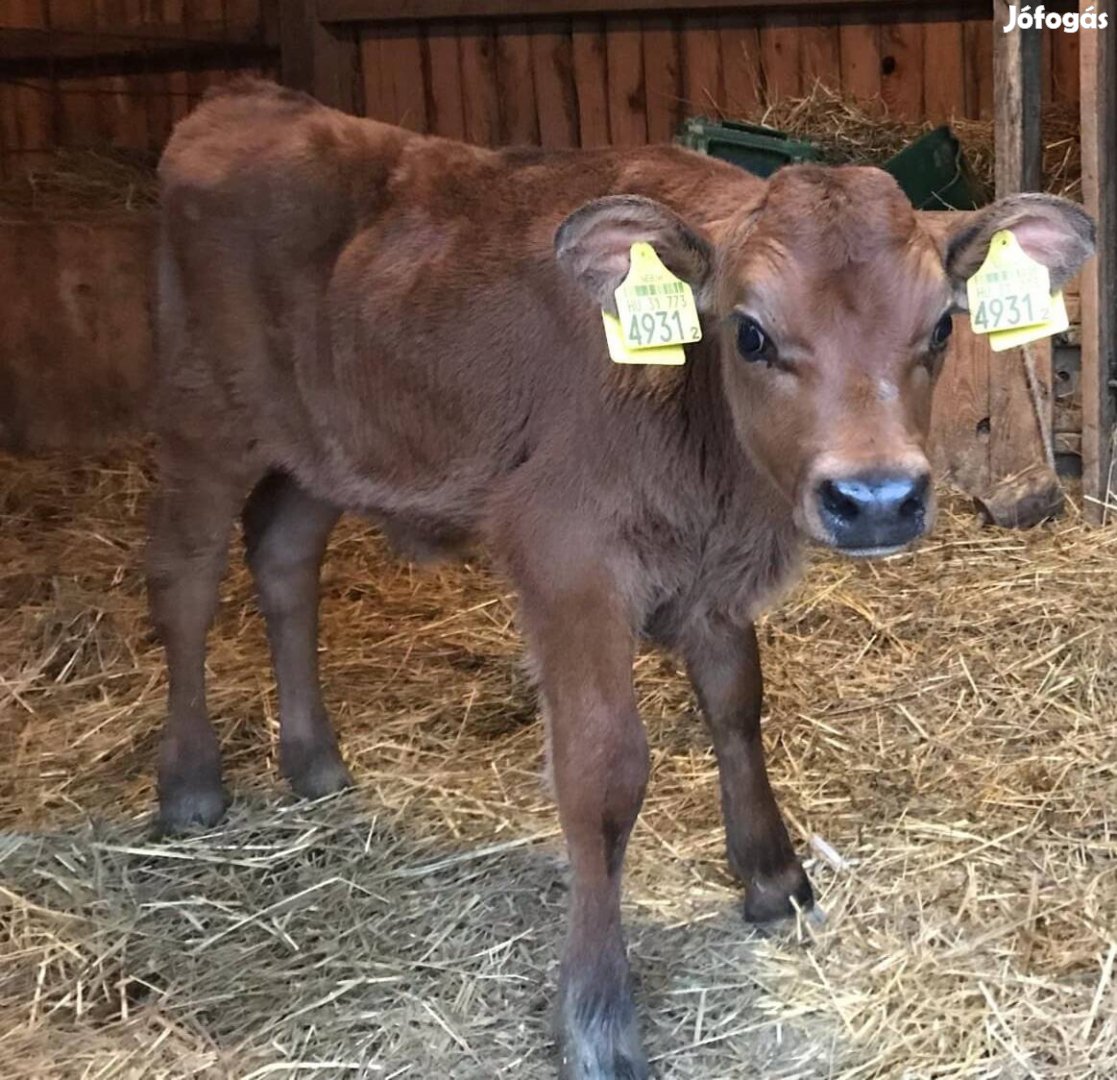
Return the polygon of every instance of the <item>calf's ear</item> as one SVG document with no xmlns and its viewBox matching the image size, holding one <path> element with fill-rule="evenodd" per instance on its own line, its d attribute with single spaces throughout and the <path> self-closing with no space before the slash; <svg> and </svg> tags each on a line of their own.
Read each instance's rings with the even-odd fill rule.
<svg viewBox="0 0 1117 1080">
<path fill-rule="evenodd" d="M 671 272 L 691 286 L 699 309 L 705 308 L 712 278 L 713 252 L 710 244 L 673 211 L 656 201 L 638 196 L 623 195 L 606 197 L 586 203 L 563 221 L 555 235 L 555 251 L 558 262 L 604 310 L 616 316 L 615 291 L 629 272 L 631 245 L 641 241 L 651 244 L 660 259 Z"/>
<path fill-rule="evenodd" d="M 966 308 L 966 282 L 985 262 L 993 234 L 1009 228 L 1025 252 L 1050 270 L 1052 291 L 1057 291 L 1076 275 L 1083 264 L 1095 251 L 1095 226 L 1092 218 L 1077 204 L 1057 196 L 1030 193 L 1008 196 L 977 212 L 935 214 L 933 224 L 922 214 L 929 231 L 938 241 L 944 264 L 960 308 Z"/>
</svg>

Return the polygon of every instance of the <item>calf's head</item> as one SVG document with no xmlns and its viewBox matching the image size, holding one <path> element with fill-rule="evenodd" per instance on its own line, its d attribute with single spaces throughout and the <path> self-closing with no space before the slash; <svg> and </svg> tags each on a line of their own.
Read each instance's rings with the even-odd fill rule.
<svg viewBox="0 0 1117 1080">
<path fill-rule="evenodd" d="M 1010 227 L 1026 252 L 1050 268 L 1053 289 L 1063 286 L 1093 251 L 1094 224 L 1078 206 L 1053 196 L 1019 194 L 972 213 L 926 214 L 915 212 L 891 176 L 873 168 L 797 166 L 777 172 L 756 204 L 735 209 L 702 231 L 657 201 L 631 196 L 606 197 L 587 204 L 568 217 L 556 234 L 557 259 L 603 308 L 615 313 L 614 292 L 628 271 L 631 243 L 649 241 L 670 270 L 693 286 L 706 340 L 689 362 L 720 364 L 721 383 L 740 443 L 790 501 L 798 526 L 809 538 L 852 555 L 879 555 L 900 549 L 922 535 L 933 521 L 934 503 L 926 450 L 933 383 L 939 374 L 955 314 L 966 310 L 966 280 L 982 265 L 995 232 Z"/>
</svg>

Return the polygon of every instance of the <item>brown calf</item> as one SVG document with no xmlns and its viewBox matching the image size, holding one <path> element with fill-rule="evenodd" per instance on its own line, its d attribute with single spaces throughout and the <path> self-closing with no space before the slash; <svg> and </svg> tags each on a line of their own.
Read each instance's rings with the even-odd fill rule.
<svg viewBox="0 0 1117 1080">
<path fill-rule="evenodd" d="M 539 675 L 573 883 L 559 1016 L 564 1077 L 607 1080 L 648 1075 L 635 1026 L 619 908 L 621 862 L 648 780 L 648 751 L 631 684 L 634 649 L 642 636 L 683 656 L 718 753 L 729 862 L 745 886 L 745 915 L 764 920 L 813 898 L 768 784 L 760 739 L 761 677 L 753 618 L 792 578 L 806 539 L 862 556 L 894 551 L 921 536 L 934 516 L 924 446 L 932 389 L 964 280 L 982 260 L 993 231 L 1008 224 L 1061 284 L 1092 251 L 1092 223 L 1077 207 L 1051 197 L 1019 196 L 931 231 L 886 174 L 869 168 L 786 168 L 766 183 L 711 159 L 670 147 L 552 154 L 478 149 L 352 118 L 267 84 L 249 83 L 216 96 L 178 127 L 161 164 L 164 204 L 160 264 L 158 421 L 161 475 L 150 547 L 150 601 L 169 661 L 169 714 L 159 762 L 160 821 L 167 831 L 218 821 L 225 806 L 217 745 L 204 705 L 204 650 L 232 525 L 240 512 L 280 688 L 280 765 L 298 793 L 320 796 L 350 782 L 321 700 L 316 662 L 317 574 L 330 531 L 343 509 L 370 515 L 406 553 L 437 556 L 478 538 L 487 543 L 520 592 L 524 632 Z M 651 241 L 664 262 L 693 285 L 706 330 L 682 368 L 619 368 L 607 358 L 599 310 L 611 306 L 634 240 Z"/>
</svg>

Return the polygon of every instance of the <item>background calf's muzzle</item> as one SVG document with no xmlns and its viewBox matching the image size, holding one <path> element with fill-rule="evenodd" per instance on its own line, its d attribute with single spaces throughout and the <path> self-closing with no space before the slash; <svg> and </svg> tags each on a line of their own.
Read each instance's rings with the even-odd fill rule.
<svg viewBox="0 0 1117 1080">
<path fill-rule="evenodd" d="M 818 516 L 834 547 L 844 551 L 869 553 L 903 547 L 918 538 L 925 530 L 930 482 L 928 474 L 912 474 L 875 472 L 846 477 L 825 478 L 817 484 L 816 495 Z"/>
</svg>

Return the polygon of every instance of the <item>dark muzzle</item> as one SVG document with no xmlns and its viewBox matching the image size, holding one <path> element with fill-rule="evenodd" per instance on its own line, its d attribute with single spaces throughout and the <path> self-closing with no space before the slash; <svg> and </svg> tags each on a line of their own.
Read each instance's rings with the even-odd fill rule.
<svg viewBox="0 0 1117 1080">
<path fill-rule="evenodd" d="M 876 472 L 847 477 L 825 479 L 819 482 L 816 491 L 818 515 L 834 547 L 849 554 L 864 555 L 883 554 L 904 547 L 919 537 L 925 530 L 930 482 L 928 476 Z"/>
</svg>

